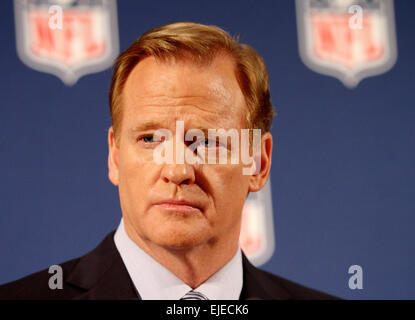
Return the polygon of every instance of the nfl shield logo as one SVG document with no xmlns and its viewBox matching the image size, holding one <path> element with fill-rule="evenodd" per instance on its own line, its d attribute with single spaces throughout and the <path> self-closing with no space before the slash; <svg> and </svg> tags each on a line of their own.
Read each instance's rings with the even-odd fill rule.
<svg viewBox="0 0 415 320">
<path fill-rule="evenodd" d="M 53 74 L 60 78 L 67 85 L 73 85 L 81 76 L 101 71 L 111 66 L 119 51 L 116 4 L 116 0 L 14 0 L 16 29 L 16 40 L 18 56 L 28 66 L 36 70 Z"/>
<path fill-rule="evenodd" d="M 242 221 L 240 237 L 240 246 L 243 251 L 252 264 L 258 266 L 263 264 L 269 260 L 272 256 L 274 251 L 274 241 L 273 214 L 270 180 L 269 179 L 263 189 L 255 193 L 250 193 L 243 209 L 242 216 Z"/>
<path fill-rule="evenodd" d="M 335 77 L 342 81 L 349 88 L 355 87 L 363 78 L 380 74 L 389 70 L 395 64 L 397 56 L 395 26 L 393 8 L 393 0 L 296 0 L 297 12 L 297 26 L 300 55 L 304 64 L 314 71 Z"/>
</svg>

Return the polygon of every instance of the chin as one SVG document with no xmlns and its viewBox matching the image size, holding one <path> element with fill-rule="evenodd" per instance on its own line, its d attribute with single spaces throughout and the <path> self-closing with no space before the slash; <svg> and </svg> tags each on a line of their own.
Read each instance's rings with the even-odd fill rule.
<svg viewBox="0 0 415 320">
<path fill-rule="evenodd" d="M 202 244 L 207 242 L 210 238 L 210 233 L 208 229 L 199 226 L 199 228 L 192 226 L 187 225 L 183 226 L 178 225 L 174 226 L 171 225 L 166 228 L 159 228 L 157 231 L 153 231 L 149 237 L 153 242 L 160 246 L 167 247 L 174 249 L 186 249 L 194 247 Z"/>
</svg>

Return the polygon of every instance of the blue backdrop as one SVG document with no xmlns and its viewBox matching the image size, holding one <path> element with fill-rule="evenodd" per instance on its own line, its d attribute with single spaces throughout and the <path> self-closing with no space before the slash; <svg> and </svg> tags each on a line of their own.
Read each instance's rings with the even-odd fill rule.
<svg viewBox="0 0 415 320">
<path fill-rule="evenodd" d="M 294 1 L 236 1 L 134 1 L 120 0 L 118 4 L 120 46 L 123 50 L 142 33 L 156 26 L 177 21 L 190 21 L 218 25 L 233 34 L 241 33 L 243 41 L 253 46 L 262 54 L 269 68 L 273 103 L 279 115 L 273 126 L 272 133 L 276 139 L 271 177 L 273 198 L 276 248 L 274 255 L 262 268 L 303 284 L 347 299 L 415 299 L 415 199 L 415 35 L 415 0 L 395 0 L 395 12 L 398 48 L 398 60 L 393 69 L 382 75 L 365 79 L 353 90 L 348 89 L 337 79 L 312 72 L 300 61 L 297 42 L 295 8 Z M 106 234 L 118 225 L 121 215 L 117 190 L 107 179 L 107 129 L 110 125 L 107 99 L 111 70 L 82 77 L 74 87 L 67 87 L 57 77 L 28 68 L 17 58 L 13 14 L 13 2 L 1 1 L 0 37 L 2 41 L 0 61 L 0 284 L 81 255 L 94 248 Z M 363 267 L 363 290 L 350 290 L 348 284 L 348 267 L 354 263 Z"/>
</svg>

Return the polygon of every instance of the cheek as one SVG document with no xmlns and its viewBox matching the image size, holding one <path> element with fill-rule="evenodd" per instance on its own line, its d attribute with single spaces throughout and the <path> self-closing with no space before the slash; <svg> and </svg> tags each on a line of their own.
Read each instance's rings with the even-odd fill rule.
<svg viewBox="0 0 415 320">
<path fill-rule="evenodd" d="M 128 197 L 133 202 L 141 201 L 146 198 L 146 196 L 151 187 L 157 179 L 157 166 L 153 163 L 147 161 L 142 157 L 138 156 L 134 150 L 126 150 L 120 154 L 119 163 L 119 188 L 120 194 Z"/>
<path fill-rule="evenodd" d="M 216 176 L 216 184 L 221 186 L 223 189 L 227 189 L 231 188 L 234 190 L 226 190 L 229 192 L 239 193 L 243 193 L 244 189 L 248 190 L 248 186 L 249 178 L 247 175 L 242 175 L 242 171 L 243 165 L 215 165 L 213 169 L 215 170 L 215 174 L 211 174 L 212 176 Z"/>
<path fill-rule="evenodd" d="M 141 151 L 143 152 L 138 152 L 136 145 L 130 145 L 126 143 L 120 151 L 119 156 L 119 168 L 120 174 L 125 180 L 130 178 L 135 179 L 140 176 L 144 178 L 145 174 L 150 174 L 155 168 L 155 164 L 152 160 L 152 152 L 147 150 Z M 144 183 L 145 179 L 142 179 Z"/>
<path fill-rule="evenodd" d="M 216 217 L 222 221 L 227 220 L 236 220 L 240 218 L 243 206 L 247 195 L 249 184 L 248 176 L 242 175 L 242 167 L 238 165 L 222 166 L 217 165 L 214 169 L 213 167 L 207 169 L 205 173 L 210 185 L 212 198 L 218 217 Z"/>
</svg>

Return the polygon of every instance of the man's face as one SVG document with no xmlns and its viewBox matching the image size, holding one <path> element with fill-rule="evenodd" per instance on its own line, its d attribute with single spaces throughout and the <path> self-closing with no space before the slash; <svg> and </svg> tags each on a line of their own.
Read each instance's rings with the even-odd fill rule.
<svg viewBox="0 0 415 320">
<path fill-rule="evenodd" d="M 248 192 L 260 188 L 252 177 L 242 174 L 243 164 L 207 164 L 169 163 L 157 164 L 153 157 L 154 149 L 162 143 L 154 141 L 152 135 L 158 129 L 168 129 L 173 135 L 174 146 L 173 148 L 174 160 L 179 149 L 176 143 L 176 121 L 184 121 L 184 134 L 190 129 L 211 128 L 238 129 L 245 128 L 245 113 L 246 107 L 243 95 L 234 74 L 234 65 L 231 59 L 225 56 L 218 56 L 210 65 L 201 67 L 189 62 L 161 62 L 152 57 L 145 58 L 133 70 L 127 80 L 123 93 L 123 116 L 120 132 L 119 147 L 115 147 L 112 127 L 109 133 L 109 176 L 111 181 L 118 186 L 122 211 L 128 234 L 142 243 L 178 249 L 205 245 L 237 243 L 239 237 L 241 213 Z M 185 148 L 189 145 L 182 137 L 178 140 Z"/>
</svg>

